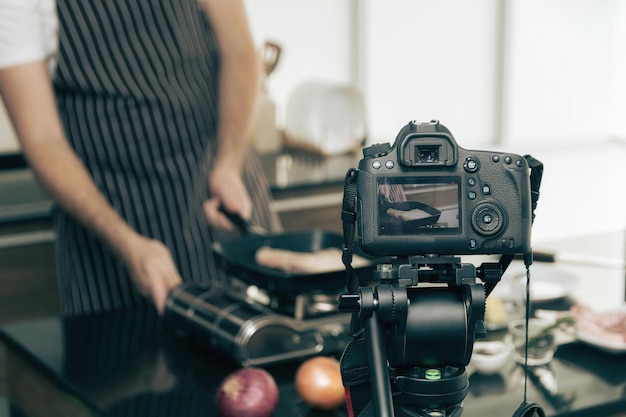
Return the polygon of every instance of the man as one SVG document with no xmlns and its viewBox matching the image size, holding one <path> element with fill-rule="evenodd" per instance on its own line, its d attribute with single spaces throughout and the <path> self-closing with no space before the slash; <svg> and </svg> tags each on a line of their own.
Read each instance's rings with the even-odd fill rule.
<svg viewBox="0 0 626 417">
<path fill-rule="evenodd" d="M 61 208 L 54 213 L 57 236 L 57 271 L 64 315 L 103 311 L 142 303 L 142 296 L 153 302 L 159 312 L 163 312 L 168 291 L 188 279 L 208 280 L 223 286 L 228 279 L 210 250 L 212 240 L 226 237 L 207 225 L 230 231 L 234 227 L 220 210 L 239 214 L 275 231 L 281 228 L 270 207 L 266 184 L 256 160 L 247 156 L 247 137 L 259 86 L 259 65 L 241 0 L 134 0 L 127 2 L 87 2 L 75 0 L 49 0 L 0 0 L 0 91 L 15 128 L 22 149 L 41 184 Z M 58 18 L 58 52 L 54 36 Z"/>
</svg>

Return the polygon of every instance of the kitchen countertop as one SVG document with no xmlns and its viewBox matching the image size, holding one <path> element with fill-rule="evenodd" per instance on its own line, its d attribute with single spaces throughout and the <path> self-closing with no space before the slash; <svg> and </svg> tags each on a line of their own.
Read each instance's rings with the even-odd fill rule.
<svg viewBox="0 0 626 417">
<path fill-rule="evenodd" d="M 12 324 L 3 327 L 1 335 L 7 352 L 7 381 L 10 403 L 30 416 L 74 414 L 100 416 L 198 416 L 215 415 L 214 396 L 218 385 L 226 374 L 237 368 L 235 364 L 217 356 L 211 351 L 174 336 L 152 310 L 130 310 L 115 313 L 74 318 L 49 318 Z M 626 410 L 626 361 L 623 355 L 611 355 L 579 343 L 561 345 L 549 366 L 530 375 L 528 399 L 541 404 L 551 416 L 610 416 Z M 497 374 L 483 375 L 473 371 L 469 365 L 470 392 L 465 400 L 463 416 L 510 416 L 522 399 L 523 369 L 511 362 Z M 346 416 L 344 408 L 325 413 L 312 410 L 299 399 L 293 385 L 293 378 L 298 362 L 269 366 L 279 386 L 281 399 L 275 416 Z"/>
<path fill-rule="evenodd" d="M 55 317 L 9 324 L 0 332 L 7 354 L 9 400 L 13 407 L 29 408 L 29 415 L 64 415 L 62 410 L 78 410 L 79 415 L 116 416 L 172 415 L 179 416 L 215 415 L 214 394 L 221 379 L 238 366 L 215 356 L 213 352 L 192 345 L 172 335 L 152 313 L 144 311 L 126 311 L 80 318 Z M 626 412 L 626 359 L 624 355 L 610 355 L 580 343 L 568 343 L 560 347 L 549 367 L 532 376 L 529 385 L 529 400 L 541 403 L 551 416 L 611 416 L 618 412 Z M 604 306 L 624 302 L 624 275 L 625 235 L 623 231 L 612 234 L 536 244 L 535 249 L 571 255 L 581 262 L 558 263 L 552 267 L 567 270 L 576 278 L 568 295 L 589 301 L 594 306 Z M 522 400 L 522 369 L 510 362 L 502 371 L 493 375 L 480 375 L 469 366 L 470 387 L 463 416 L 509 416 Z M 273 191 L 309 186 L 306 173 L 327 172 L 323 177 L 313 179 L 322 183 L 341 183 L 346 170 L 358 161 L 358 154 L 332 160 L 305 155 L 261 155 Z M 281 399 L 276 417 L 287 415 L 296 417 L 324 415 L 345 416 L 345 409 L 322 413 L 311 410 L 298 398 L 292 383 L 297 362 L 269 367 L 280 387 Z M 597 265 L 596 260 L 617 260 L 623 266 Z M 546 268 L 535 262 L 534 270 L 539 277 Z"/>
</svg>

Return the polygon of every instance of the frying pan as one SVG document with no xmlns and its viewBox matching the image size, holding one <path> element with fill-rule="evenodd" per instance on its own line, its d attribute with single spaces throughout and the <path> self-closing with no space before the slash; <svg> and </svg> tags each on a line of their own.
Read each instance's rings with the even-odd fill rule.
<svg viewBox="0 0 626 417">
<path fill-rule="evenodd" d="M 301 252 L 315 252 L 319 250 L 331 248 L 342 248 L 344 243 L 342 234 L 320 229 L 298 231 L 276 234 L 259 234 L 260 230 L 250 225 L 246 220 L 239 218 L 235 215 L 226 213 L 229 218 L 237 225 L 244 235 L 240 238 L 214 243 L 212 248 L 224 262 L 227 270 L 231 273 L 247 283 L 264 288 L 273 293 L 286 296 L 291 296 L 306 292 L 319 291 L 323 292 L 338 291 L 346 287 L 346 269 L 320 273 L 307 273 L 287 272 L 282 270 L 265 267 L 256 263 L 255 258 L 256 251 L 263 246 L 279 249 Z M 372 261 L 371 264 L 355 269 L 361 283 L 371 282 L 374 278 L 374 265 L 383 260 L 370 258 L 355 247 L 355 254 Z"/>
<path fill-rule="evenodd" d="M 422 227 L 435 224 L 439 220 L 441 213 L 438 209 L 423 203 L 415 201 L 407 201 L 405 202 L 394 202 L 386 203 L 381 205 L 380 226 L 385 228 L 388 233 L 402 234 L 407 233 L 415 233 Z M 422 210 L 427 215 L 421 218 L 413 220 L 402 220 L 385 213 L 390 208 L 396 209 L 402 211 L 410 211 L 416 209 Z"/>
</svg>

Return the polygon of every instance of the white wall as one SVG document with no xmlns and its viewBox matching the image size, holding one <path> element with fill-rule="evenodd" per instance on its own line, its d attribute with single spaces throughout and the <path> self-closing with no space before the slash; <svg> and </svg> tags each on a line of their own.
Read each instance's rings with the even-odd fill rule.
<svg viewBox="0 0 626 417">
<path fill-rule="evenodd" d="M 626 136 L 626 2 L 618 0 L 373 0 L 245 0 L 255 40 L 260 47 L 265 40 L 274 40 L 283 46 L 282 60 L 268 83 L 270 93 L 277 102 L 279 125 L 283 120 L 287 98 L 299 84 L 310 79 L 320 79 L 340 83 L 358 82 L 366 97 L 372 142 L 392 140 L 400 127 L 410 119 L 438 118 L 451 129 L 463 146 L 474 146 L 502 142 L 531 143 L 611 136 Z M 0 152 L 18 149 L 4 113 L 0 109 Z"/>
<path fill-rule="evenodd" d="M 290 94 L 299 84 L 311 79 L 324 80 L 335 83 L 350 83 L 354 69 L 352 65 L 353 44 L 352 23 L 352 0 L 245 0 L 247 11 L 255 42 L 260 48 L 266 40 L 276 41 L 283 47 L 280 64 L 268 80 L 268 90 L 277 103 L 277 113 L 279 125 L 283 122 L 286 103 Z M 18 147 L 11 127 L 6 117 L 4 109 L 0 102 L 0 153 L 17 151 Z"/>
<path fill-rule="evenodd" d="M 268 89 L 272 98 L 276 101 L 278 124 L 283 124 L 287 100 L 295 88 L 300 84 L 309 80 L 324 80 L 329 82 L 342 84 L 351 82 L 352 64 L 352 29 L 351 0 L 245 0 L 248 16 L 255 41 L 260 48 L 266 40 L 274 41 L 282 46 L 281 58 L 275 71 L 268 80 Z"/>
<path fill-rule="evenodd" d="M 371 142 L 392 141 L 400 127 L 409 120 L 438 118 L 449 127 L 462 146 L 483 149 L 503 149 L 532 154 L 547 163 L 540 207 L 544 211 L 535 228 L 535 237 L 542 239 L 586 233 L 597 230 L 626 228 L 626 187 L 619 155 L 623 154 L 623 142 L 606 145 L 607 138 L 626 138 L 626 0 L 395 0 L 245 0 L 255 41 L 260 47 L 265 40 L 274 40 L 283 46 L 282 60 L 267 84 L 276 101 L 279 125 L 283 119 L 288 96 L 299 84 L 313 78 L 340 83 L 357 83 L 366 96 Z M 11 130 L 0 111 L 0 152 L 17 149 Z M 594 223 L 580 223 L 594 207 L 602 214 L 594 217 Z"/>
<path fill-rule="evenodd" d="M 367 1 L 363 7 L 364 31 L 363 52 L 364 90 L 366 94 L 373 140 L 384 139 L 392 141 L 400 128 L 411 119 L 426 120 L 437 118 L 450 129 L 458 141 L 464 145 L 495 141 L 499 98 L 499 2 L 495 0 L 442 0 L 438 1 L 420 0 Z"/>
<path fill-rule="evenodd" d="M 507 42 L 505 66 L 504 134 L 506 141 L 528 143 L 550 141 L 568 142 L 581 139 L 602 138 L 619 133 L 624 134 L 623 122 L 617 123 L 617 108 L 624 110 L 624 83 L 626 76 L 624 65 L 625 50 L 624 11 L 623 1 L 613 0 L 508 0 L 506 8 L 506 32 Z"/>
<path fill-rule="evenodd" d="M 612 127 L 613 134 L 622 137 L 626 137 L 626 1 L 621 0 L 616 2 L 613 44 L 613 49 L 615 53 L 613 67 L 613 77 L 614 83 L 612 87 L 613 92 L 611 109 Z"/>
<path fill-rule="evenodd" d="M 496 143 L 537 143 L 591 139 L 602 140 L 612 136 L 626 137 L 626 2 L 618 0 L 442 0 L 437 2 L 426 0 L 376 0 L 362 3 L 363 39 L 361 45 L 362 83 L 367 99 L 371 127 L 375 136 L 391 137 L 410 118 L 426 119 L 437 118 L 449 127 L 462 145 Z"/>
<path fill-rule="evenodd" d="M 507 0 L 505 10 L 505 45 L 503 89 L 503 138 L 520 152 L 530 152 L 546 164 L 536 223 L 533 228 L 535 242 L 549 241 L 567 236 L 581 236 L 626 229 L 626 171 L 622 162 L 626 155 L 626 2 L 619 0 Z"/>
<path fill-rule="evenodd" d="M 626 173 L 622 162 L 626 156 L 626 2 L 622 0 L 442 0 L 438 1 L 418 0 L 372 0 L 363 7 L 364 40 L 362 44 L 363 84 L 374 134 L 392 140 L 398 128 L 412 118 L 438 118 L 450 128 L 461 146 L 483 149 L 500 149 L 532 154 L 544 162 L 545 170 L 536 222 L 533 231 L 535 241 L 545 242 L 559 238 L 626 229 Z"/>
<path fill-rule="evenodd" d="M 515 145 L 512 150 L 521 153 L 522 149 L 531 149 L 530 153 L 544 163 L 544 171 L 539 202 L 533 227 L 533 241 L 540 244 L 565 238 L 571 236 L 586 236 L 626 230 L 626 166 L 623 162 L 626 158 L 626 142 L 606 140 L 594 146 L 588 142 L 573 142 L 563 146 L 559 144 L 548 144 L 541 146 Z"/>
</svg>

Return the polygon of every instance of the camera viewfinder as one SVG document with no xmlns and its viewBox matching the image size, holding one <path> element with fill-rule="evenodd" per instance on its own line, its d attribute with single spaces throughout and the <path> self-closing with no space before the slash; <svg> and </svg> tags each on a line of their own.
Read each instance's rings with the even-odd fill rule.
<svg viewBox="0 0 626 417">
<path fill-rule="evenodd" d="M 415 151 L 419 163 L 439 163 L 439 146 L 436 145 L 424 146 L 417 145 Z"/>
</svg>

